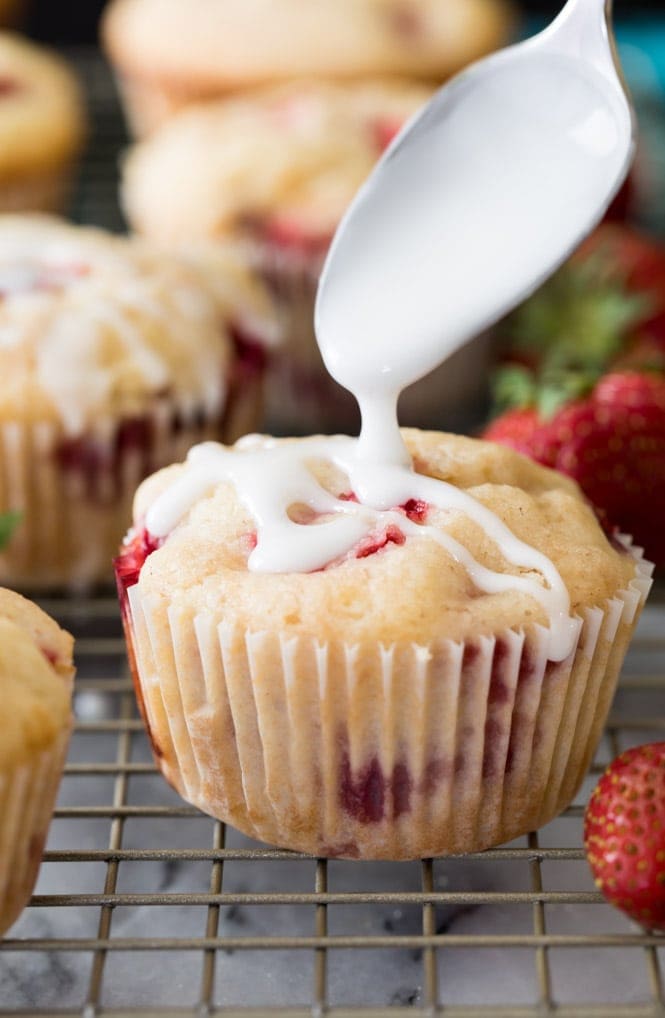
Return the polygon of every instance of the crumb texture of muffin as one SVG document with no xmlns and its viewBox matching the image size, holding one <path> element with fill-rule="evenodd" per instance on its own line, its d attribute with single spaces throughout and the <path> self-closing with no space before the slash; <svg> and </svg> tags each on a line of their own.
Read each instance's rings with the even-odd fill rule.
<svg viewBox="0 0 665 1018">
<path fill-rule="evenodd" d="M 501 0 L 310 0 L 306 5 L 297 0 L 195 0 L 185 6 L 177 0 L 117 0 L 108 7 L 103 29 L 106 50 L 119 75 L 134 130 L 141 135 L 187 104 L 241 89 L 302 78 L 356 79 L 385 76 L 407 76 L 436 83 L 507 41 L 512 25 L 511 9 Z"/>
<path fill-rule="evenodd" d="M 185 798 L 255 837 L 310 853 L 370 858 L 406 858 L 478 850 L 513 838 L 552 819 L 573 799 L 598 743 L 626 649 L 649 588 L 649 568 L 628 544 L 608 542 L 574 483 L 504 448 L 450 435 L 405 431 L 416 472 L 456 485 L 494 513 L 517 537 L 549 558 L 563 579 L 576 621 L 574 649 L 563 662 L 550 659 L 548 618 L 537 600 L 517 589 L 483 594 L 453 555 L 425 534 L 391 525 L 316 572 L 272 574 L 250 571 L 247 561 L 256 543 L 256 525 L 231 483 L 212 484 L 162 542 L 144 531 L 146 512 L 186 469 L 178 464 L 148 479 L 136 494 L 135 527 L 116 566 L 138 696 L 161 770 Z M 498 573 L 516 573 L 492 538 L 466 514 L 414 501 L 394 509 L 405 519 L 450 534 L 484 566 Z M 308 465 L 321 486 L 336 498 L 354 499 L 348 478 L 329 462 L 313 459 Z M 293 505 L 288 513 L 305 527 L 325 525 L 326 519 Z"/>
<path fill-rule="evenodd" d="M 61 211 L 68 198 L 76 162 L 82 149 L 86 133 L 86 116 L 80 87 L 74 74 L 60 56 L 17 35 L 0 31 L 0 138 L 4 141 L 0 146 L 0 212 L 38 211 Z"/>
<path fill-rule="evenodd" d="M 22 519 L 7 549 L 0 556 L 0 577 L 16 586 L 87 585 L 103 577 L 111 578 L 111 559 L 130 518 L 132 493 L 142 478 L 184 453 L 191 444 L 206 438 L 235 437 L 256 425 L 261 407 L 263 321 L 269 330 L 268 300 L 254 302 L 255 288 L 249 283 L 242 289 L 243 264 L 230 252 L 198 250 L 179 257 L 153 251 L 140 242 L 38 216 L 4 216 L 0 222 L 0 511 L 18 511 Z M 253 348 L 244 360 L 242 346 Z"/>
<path fill-rule="evenodd" d="M 0 936 L 12 925 L 29 899 L 36 879 L 60 781 L 71 728 L 71 695 L 73 676 L 71 637 L 37 606 L 9 590 L 0 589 L 0 700 L 5 721 L 0 739 Z"/>
</svg>

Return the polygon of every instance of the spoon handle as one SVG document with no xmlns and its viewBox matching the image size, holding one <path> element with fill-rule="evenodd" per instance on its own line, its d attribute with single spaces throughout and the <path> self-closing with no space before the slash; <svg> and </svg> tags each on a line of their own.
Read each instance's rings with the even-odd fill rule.
<svg viewBox="0 0 665 1018">
<path fill-rule="evenodd" d="M 568 0 L 559 15 L 541 37 L 543 41 L 547 40 L 558 49 L 567 51 L 594 65 L 611 78 L 615 78 L 617 72 L 620 68 L 612 26 L 613 0 Z"/>
<path fill-rule="evenodd" d="M 563 15 L 571 15 L 580 16 L 578 12 L 583 10 L 585 14 L 592 18 L 597 19 L 599 12 L 604 12 L 609 19 L 612 15 L 613 0 L 568 0 L 559 17 L 563 17 Z"/>
</svg>

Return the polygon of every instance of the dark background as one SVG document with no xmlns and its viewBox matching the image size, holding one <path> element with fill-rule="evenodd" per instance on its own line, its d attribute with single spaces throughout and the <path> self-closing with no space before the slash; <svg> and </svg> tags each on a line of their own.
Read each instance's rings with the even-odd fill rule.
<svg viewBox="0 0 665 1018">
<path fill-rule="evenodd" d="M 33 12 L 29 29 L 31 35 L 58 42 L 76 42 L 93 41 L 96 37 L 96 28 L 100 12 L 104 5 L 105 0 L 38 0 L 33 0 Z M 632 15 L 638 12 L 654 12 L 665 13 L 665 0 L 615 0 L 615 9 L 618 17 Z M 528 13 L 548 15 L 554 15 L 563 4 L 563 0 L 523 0 L 521 6 Z M 181 0 L 185 5 L 189 0 Z"/>
</svg>

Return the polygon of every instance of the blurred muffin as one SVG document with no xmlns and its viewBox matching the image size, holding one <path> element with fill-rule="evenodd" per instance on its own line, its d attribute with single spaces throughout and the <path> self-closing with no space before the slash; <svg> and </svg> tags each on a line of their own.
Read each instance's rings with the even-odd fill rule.
<svg viewBox="0 0 665 1018">
<path fill-rule="evenodd" d="M 190 452 L 189 459 L 143 482 L 134 505 L 134 524 L 116 568 L 136 688 L 157 761 L 164 775 L 187 800 L 250 835 L 289 848 L 320 855 L 399 859 L 475 851 L 512 839 L 549 821 L 569 804 L 581 784 L 602 731 L 625 652 L 649 588 L 649 568 L 625 544 L 610 545 L 574 482 L 507 449 L 451 435 L 405 431 L 414 466 L 412 498 L 380 513 L 360 501 L 344 466 L 357 448 L 347 439 L 274 441 L 257 435 L 231 450 L 213 444 Z M 284 546 L 311 570 L 290 572 Z M 250 560 L 255 551 L 268 566 L 256 572 Z M 333 518 L 345 538 L 329 537 Z M 262 494 L 261 485 L 264 476 L 276 479 Z"/>
<path fill-rule="evenodd" d="M 234 281 L 241 273 L 229 252 L 215 251 L 214 272 L 219 281 L 226 272 L 229 293 L 210 287 L 207 254 L 199 252 L 178 258 L 153 252 L 140 243 L 38 216 L 6 216 L 0 220 L 0 513 L 18 510 L 22 519 L 8 547 L 0 555 L 0 577 L 15 586 L 40 588 L 63 584 L 79 588 L 110 577 L 110 562 L 130 515 L 132 493 L 142 477 L 184 452 L 193 442 L 222 435 L 236 436 L 256 424 L 260 408 L 262 363 L 256 349 L 268 303 L 259 287 L 237 288 Z M 245 357 L 235 351 L 247 336 Z M 266 318 L 265 331 L 269 335 L 273 322 Z"/>
<path fill-rule="evenodd" d="M 283 342 L 271 361 L 266 397 L 268 427 L 280 433 L 300 434 L 319 431 L 352 431 L 359 424 L 355 400 L 326 373 L 314 336 L 314 300 L 323 259 L 342 214 L 384 150 L 406 120 L 426 102 L 432 92 L 422 84 L 386 83 L 292 85 L 185 110 L 130 153 L 124 165 L 123 201 L 131 226 L 154 242 L 173 247 L 191 239 L 233 237 L 248 243 L 252 260 L 273 291 L 281 311 Z M 401 407 L 405 423 L 424 426 L 437 420 L 446 398 L 441 372 L 406 393 Z M 464 401 L 479 375 L 457 372 L 448 404 Z"/>
<path fill-rule="evenodd" d="M 61 211 L 68 199 L 75 168 L 85 138 L 85 117 L 81 93 L 76 79 L 63 60 L 55 54 L 16 35 L 0 31 L 0 186 L 0 212 L 29 211 Z"/>
<path fill-rule="evenodd" d="M 35 605 L 9 590 L 0 589 L 0 697 L 4 721 L 0 738 L 0 937 L 13 924 L 29 899 L 35 883 L 63 769 L 71 728 L 72 638 Z"/>
<path fill-rule="evenodd" d="M 305 78 L 354 79 L 391 75 L 408 76 L 435 84 L 506 41 L 512 23 L 505 0 L 307 0 L 189 0 L 117 0 L 109 5 L 103 27 L 103 39 L 108 54 L 117 71 L 132 129 L 139 136 L 151 130 L 183 106 L 245 88 Z"/>
</svg>

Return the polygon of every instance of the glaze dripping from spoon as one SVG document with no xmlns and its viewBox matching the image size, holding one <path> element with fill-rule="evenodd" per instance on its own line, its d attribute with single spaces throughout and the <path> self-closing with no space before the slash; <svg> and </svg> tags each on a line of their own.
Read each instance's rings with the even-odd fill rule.
<svg viewBox="0 0 665 1018">
<path fill-rule="evenodd" d="M 570 0 L 557 19 L 541 34 L 477 63 L 440 90 L 396 138 L 356 198 L 339 227 L 322 274 L 316 309 L 317 339 L 330 374 L 358 398 L 363 417 L 359 454 L 369 460 L 406 461 L 393 407 L 401 391 L 433 369 L 475 335 L 507 313 L 549 276 L 601 219 L 627 174 L 635 149 L 634 118 L 618 69 L 610 27 L 610 3 L 605 0 Z"/>
</svg>

